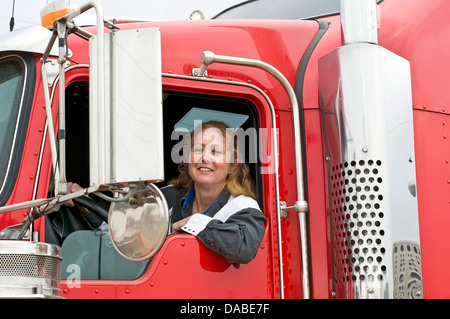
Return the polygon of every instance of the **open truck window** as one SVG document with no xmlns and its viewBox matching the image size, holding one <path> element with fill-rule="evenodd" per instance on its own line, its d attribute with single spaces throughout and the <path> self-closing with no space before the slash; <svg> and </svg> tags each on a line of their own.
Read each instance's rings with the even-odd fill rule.
<svg viewBox="0 0 450 319">
<path fill-rule="evenodd" d="M 172 133 L 181 128 L 189 129 L 186 125 L 195 117 L 201 120 L 229 120 L 236 123 L 245 132 L 253 131 L 258 132 L 259 123 L 256 107 L 250 102 L 244 99 L 207 95 L 166 91 L 163 95 L 164 143 L 164 155 L 165 181 L 155 184 L 160 188 L 166 186 L 168 181 L 178 176 L 178 163 L 172 159 L 171 153 L 181 140 L 172 137 L 177 135 Z M 114 248 L 109 234 L 105 225 L 99 229 L 86 229 L 81 226 L 82 222 L 75 221 L 78 226 L 74 226 L 73 231 L 62 240 L 61 247 L 61 255 L 63 259 L 61 266 L 61 279 L 70 280 L 77 277 L 82 280 L 136 280 L 144 274 L 153 260 L 141 261 L 130 261 L 121 256 Z M 88 82 L 76 82 L 69 85 L 66 90 L 66 121 L 67 175 L 68 181 L 74 181 L 85 188 L 89 183 L 89 88 Z M 247 136 L 245 155 L 245 160 L 249 166 L 251 175 L 255 182 L 259 203 L 262 208 L 262 188 L 258 162 L 259 157 L 251 153 L 258 150 L 258 136 Z M 68 223 L 74 221 L 58 212 L 48 216 L 50 223 L 55 226 L 60 227 L 65 224 L 66 230 L 70 231 Z M 46 238 L 50 238 L 55 229 L 47 229 Z M 61 232 L 61 228 L 56 231 Z"/>
<path fill-rule="evenodd" d="M 249 129 L 256 129 L 254 133 L 258 133 L 259 122 L 255 106 L 250 102 L 244 99 L 187 93 L 173 92 L 165 92 L 163 99 L 164 135 L 165 181 L 157 186 L 165 186 L 168 181 L 178 176 L 178 164 L 171 161 L 171 154 L 174 148 L 181 141 L 175 137 L 171 138 L 173 131 L 183 125 L 182 120 L 188 114 L 199 114 L 198 117 L 208 120 L 213 119 L 221 121 L 234 117 L 239 117 L 240 128 L 245 132 L 249 132 Z M 254 180 L 258 194 L 258 200 L 262 197 L 259 192 L 262 188 L 259 176 L 261 175 L 259 171 L 260 167 L 256 161 L 260 158 L 253 153 L 255 149 L 259 136 L 252 136 L 248 135 L 246 140 L 245 161 L 249 166 L 251 175 Z M 183 127 L 188 130 L 193 127 Z"/>
</svg>

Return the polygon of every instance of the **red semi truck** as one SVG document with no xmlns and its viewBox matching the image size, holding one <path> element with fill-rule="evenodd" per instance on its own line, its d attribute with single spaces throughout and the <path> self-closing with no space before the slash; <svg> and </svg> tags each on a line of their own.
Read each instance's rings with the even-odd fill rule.
<svg viewBox="0 0 450 319">
<path fill-rule="evenodd" d="M 249 1 L 228 9 L 212 19 L 176 21 L 142 21 L 104 18 L 101 6 L 91 1 L 75 10 L 66 8 L 63 0 L 49 5 L 41 12 L 43 25 L 13 31 L 0 39 L 0 258 L 0 296 L 28 298 L 313 298 L 317 299 L 440 298 L 450 297 L 449 255 L 450 162 L 450 2 L 446 0 L 358 0 L 312 1 Z M 160 189 L 177 175 L 178 142 L 195 120 L 219 119 L 229 123 L 243 135 L 246 161 L 257 188 L 257 200 L 266 217 L 265 235 L 254 260 L 236 269 L 190 234 L 169 234 L 169 209 Z M 84 194 L 111 202 L 103 229 L 68 231 L 73 221 L 63 211 L 63 202 L 72 199 L 83 205 Z M 96 14 L 92 25 L 79 25 L 76 20 L 87 11 Z M 77 182 L 84 190 L 67 193 L 67 182 Z M 55 227 L 68 233 L 63 242 L 54 239 Z"/>
</svg>

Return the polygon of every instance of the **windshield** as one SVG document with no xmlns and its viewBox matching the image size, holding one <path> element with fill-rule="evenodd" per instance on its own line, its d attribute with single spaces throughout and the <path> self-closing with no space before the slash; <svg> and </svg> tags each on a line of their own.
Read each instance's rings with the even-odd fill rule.
<svg viewBox="0 0 450 319">
<path fill-rule="evenodd" d="M 280 0 L 276 1 L 270 0 L 251 0 L 225 10 L 217 15 L 214 19 L 302 19 L 339 13 L 340 0 Z"/>
<path fill-rule="evenodd" d="M 246 1 L 229 8 L 216 15 L 213 19 L 277 19 L 286 20 L 307 19 L 316 18 L 338 14 L 340 11 L 340 0 L 279 0 L 275 1 L 271 0 L 252 0 Z M 383 0 L 379 0 L 376 2 L 380 3 Z"/>
<path fill-rule="evenodd" d="M 0 193 L 2 192 L 5 184 L 5 178 L 8 173 L 9 167 L 12 161 L 12 150 L 14 146 L 15 138 L 18 125 L 18 117 L 22 99 L 25 75 L 25 64 L 23 60 L 16 56 L 11 56 L 0 59 Z"/>
</svg>

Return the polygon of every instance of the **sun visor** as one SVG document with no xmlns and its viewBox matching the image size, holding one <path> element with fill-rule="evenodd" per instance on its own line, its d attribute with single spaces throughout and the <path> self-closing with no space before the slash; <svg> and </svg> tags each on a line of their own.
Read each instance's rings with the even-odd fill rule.
<svg viewBox="0 0 450 319">
<path fill-rule="evenodd" d="M 207 122 L 207 121 L 220 119 L 230 127 L 236 130 L 248 119 L 247 115 L 228 112 L 219 111 L 199 108 L 193 107 L 185 116 L 176 123 L 174 127 L 175 131 L 190 131 L 194 130 L 196 123 Z"/>
</svg>

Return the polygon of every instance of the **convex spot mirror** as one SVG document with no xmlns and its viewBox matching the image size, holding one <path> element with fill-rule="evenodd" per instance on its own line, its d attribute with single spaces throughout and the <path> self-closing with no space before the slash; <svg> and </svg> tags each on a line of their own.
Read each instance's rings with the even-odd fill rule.
<svg viewBox="0 0 450 319">
<path fill-rule="evenodd" d="M 131 261 L 142 261 L 150 258 L 157 253 L 162 246 L 167 236 L 169 224 L 169 212 L 167 203 L 164 196 L 158 188 L 152 184 L 138 186 L 131 200 L 122 202 L 113 202 L 110 207 L 108 222 L 109 226 L 109 232 L 114 246 L 120 255 Z"/>
</svg>

